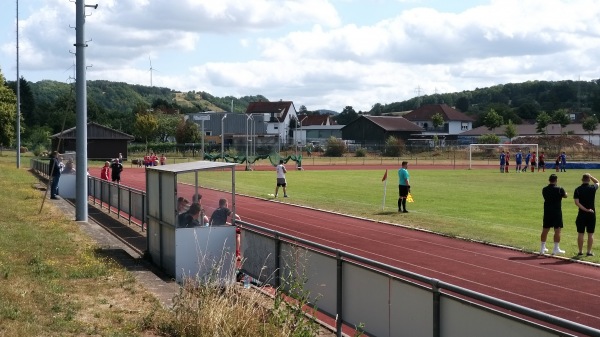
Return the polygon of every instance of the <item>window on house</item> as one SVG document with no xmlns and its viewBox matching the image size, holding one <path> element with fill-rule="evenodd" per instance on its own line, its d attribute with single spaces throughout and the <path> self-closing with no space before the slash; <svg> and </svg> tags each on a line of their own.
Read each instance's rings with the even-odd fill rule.
<svg viewBox="0 0 600 337">
<path fill-rule="evenodd" d="M 461 126 L 461 130 L 468 130 L 469 126 L 468 123 L 462 123 Z"/>
<path fill-rule="evenodd" d="M 205 131 L 205 135 L 207 136 L 211 136 L 212 135 L 212 131 Z"/>
</svg>

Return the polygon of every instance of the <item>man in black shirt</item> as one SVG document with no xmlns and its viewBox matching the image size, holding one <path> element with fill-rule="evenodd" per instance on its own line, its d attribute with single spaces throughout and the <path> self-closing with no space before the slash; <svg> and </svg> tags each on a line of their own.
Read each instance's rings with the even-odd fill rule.
<svg viewBox="0 0 600 337">
<path fill-rule="evenodd" d="M 550 228 L 554 228 L 554 246 L 552 254 L 563 254 L 566 252 L 560 249 L 559 245 L 560 241 L 560 235 L 563 224 L 562 212 L 561 205 L 562 199 L 567 197 L 566 191 L 561 187 L 557 186 L 558 176 L 552 173 L 549 178 L 549 185 L 542 189 L 542 193 L 544 201 L 543 229 L 541 235 L 541 241 L 540 254 L 543 254 L 549 250 L 546 247 L 546 240 Z"/>
<path fill-rule="evenodd" d="M 226 199 L 219 199 L 219 208 L 215 210 L 212 214 L 210 221 L 210 226 L 221 226 L 226 225 L 227 220 L 229 216 L 232 216 L 232 211 L 228 207 L 228 203 Z M 240 218 L 237 214 L 233 214 L 238 221 Z"/>
<path fill-rule="evenodd" d="M 595 230 L 596 219 L 595 212 L 595 195 L 599 185 L 599 180 L 587 173 L 582 176 L 582 185 L 576 188 L 574 195 L 574 201 L 579 210 L 576 220 L 576 224 L 578 235 L 578 245 L 579 251 L 578 256 L 583 256 L 583 249 L 584 233 L 588 232 L 587 252 L 587 256 L 593 256 L 592 250 L 593 240 L 593 234 Z M 592 181 L 593 185 L 590 185 L 590 181 Z"/>
<path fill-rule="evenodd" d="M 178 215 L 178 228 L 188 228 L 200 226 L 199 217 L 200 217 L 201 207 L 199 203 L 192 203 L 192 204 L 187 211 Z"/>
</svg>

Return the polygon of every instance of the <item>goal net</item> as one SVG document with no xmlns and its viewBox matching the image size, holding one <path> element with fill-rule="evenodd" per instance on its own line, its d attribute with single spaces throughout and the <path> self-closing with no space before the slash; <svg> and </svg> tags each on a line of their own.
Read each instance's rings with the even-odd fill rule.
<svg viewBox="0 0 600 337">
<path fill-rule="evenodd" d="M 510 154 L 510 162 L 515 164 L 515 155 L 519 150 L 522 152 L 523 160 L 523 168 L 525 164 L 525 159 L 528 153 L 536 153 L 536 157 L 539 156 L 539 148 L 538 144 L 469 144 L 469 170 L 477 163 L 499 163 L 499 156 L 502 151 L 509 152 Z"/>
</svg>

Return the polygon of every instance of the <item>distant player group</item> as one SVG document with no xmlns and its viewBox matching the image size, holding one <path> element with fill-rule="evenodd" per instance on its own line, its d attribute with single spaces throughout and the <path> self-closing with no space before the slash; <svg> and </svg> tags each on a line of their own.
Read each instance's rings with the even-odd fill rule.
<svg viewBox="0 0 600 337">
<path fill-rule="evenodd" d="M 541 169 L 544 173 L 546 166 L 545 157 L 545 153 L 541 152 L 539 155 L 539 163 L 538 163 L 535 152 L 528 151 L 524 158 L 520 148 L 515 155 L 515 172 L 527 172 L 531 163 L 531 172 L 535 172 L 536 166 L 538 173 Z M 499 158 L 500 164 L 500 173 L 509 173 L 510 157 L 510 152 L 502 150 Z M 556 172 L 566 172 L 566 153 L 563 152 L 557 156 L 555 162 L 555 166 Z M 525 163 L 523 167 L 523 158 Z"/>
</svg>

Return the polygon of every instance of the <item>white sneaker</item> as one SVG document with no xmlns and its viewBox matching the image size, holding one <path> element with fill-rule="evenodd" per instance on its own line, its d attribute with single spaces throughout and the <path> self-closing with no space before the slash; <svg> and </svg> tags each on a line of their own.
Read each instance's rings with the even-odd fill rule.
<svg viewBox="0 0 600 337">
<path fill-rule="evenodd" d="M 560 248 L 556 249 L 557 248 L 553 249 L 552 255 L 561 254 L 565 254 L 565 250 L 561 250 Z"/>
<path fill-rule="evenodd" d="M 546 247 L 544 247 L 543 252 L 546 253 L 550 250 Z"/>
</svg>

